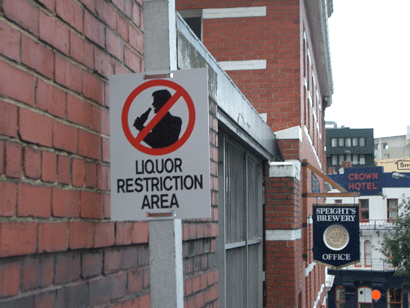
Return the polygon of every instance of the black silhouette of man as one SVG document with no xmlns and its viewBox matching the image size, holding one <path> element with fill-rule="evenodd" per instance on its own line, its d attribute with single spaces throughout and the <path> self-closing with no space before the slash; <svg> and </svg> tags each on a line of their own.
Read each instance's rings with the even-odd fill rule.
<svg viewBox="0 0 410 308">
<path fill-rule="evenodd" d="M 143 140 L 147 144 L 153 148 L 164 148 L 169 146 L 175 143 L 179 139 L 179 135 L 181 130 L 182 122 L 181 118 L 172 115 L 168 111 L 163 118 L 159 121 Z M 171 93 L 167 90 L 159 90 L 152 93 L 153 101 L 152 105 L 156 114 L 167 102 L 171 97 Z M 136 118 L 133 125 L 137 130 L 142 131 L 144 127 L 144 124 L 146 121 L 151 108 L 149 108 L 144 114 Z"/>
</svg>

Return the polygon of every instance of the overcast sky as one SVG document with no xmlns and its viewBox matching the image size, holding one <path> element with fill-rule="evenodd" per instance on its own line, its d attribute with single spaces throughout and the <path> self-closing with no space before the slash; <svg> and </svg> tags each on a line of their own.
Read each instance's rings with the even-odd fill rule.
<svg viewBox="0 0 410 308">
<path fill-rule="evenodd" d="M 333 103 L 331 107 L 326 109 L 325 121 L 336 121 L 339 127 L 342 125 L 353 128 L 374 128 L 374 137 L 405 135 L 407 131 L 406 126 L 410 124 L 410 0 L 333 0 L 334 11 L 329 20 L 329 32 L 334 86 Z"/>
</svg>

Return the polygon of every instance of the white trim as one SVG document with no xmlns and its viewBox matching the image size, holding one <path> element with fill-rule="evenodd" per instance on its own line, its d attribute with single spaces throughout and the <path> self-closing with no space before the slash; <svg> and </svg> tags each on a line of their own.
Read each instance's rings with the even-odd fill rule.
<svg viewBox="0 0 410 308">
<path fill-rule="evenodd" d="M 279 139 L 298 139 L 301 143 L 302 141 L 302 131 L 300 126 L 295 126 L 290 128 L 278 131 L 275 132 L 276 138 Z"/>
<path fill-rule="evenodd" d="M 323 285 L 322 283 L 320 291 L 319 290 L 317 298 L 313 306 L 314 308 L 317 307 L 318 304 L 320 300 L 321 295 L 325 287 L 324 283 Z"/>
<path fill-rule="evenodd" d="M 309 62 L 309 66 L 311 69 L 312 65 L 312 62 L 310 53 L 309 46 L 308 46 L 307 50 L 307 54 Z"/>
<path fill-rule="evenodd" d="M 208 19 L 227 18 L 250 17 L 257 17 L 266 16 L 266 6 L 260 6 L 258 7 L 248 7 L 226 8 L 203 9 L 203 19 Z"/>
<path fill-rule="evenodd" d="M 267 123 L 267 113 L 261 113 L 259 114 L 265 123 Z"/>
<path fill-rule="evenodd" d="M 240 61 L 222 61 L 218 62 L 222 69 L 226 71 L 239 70 L 251 70 L 266 69 L 267 67 L 267 60 L 244 60 Z"/>
<path fill-rule="evenodd" d="M 302 238 L 302 229 L 294 229 L 288 230 L 282 229 L 278 229 L 276 230 L 265 230 L 265 240 L 268 241 L 291 241 L 298 240 Z"/>
<path fill-rule="evenodd" d="M 314 268 L 316 266 L 316 262 L 311 262 L 313 263 L 310 263 L 308 267 L 305 268 L 305 277 L 308 277 L 310 273 Z"/>
<path fill-rule="evenodd" d="M 325 286 L 326 288 L 331 289 L 333 286 L 334 281 L 335 277 L 335 275 L 331 275 L 327 274 L 327 270 L 326 269 L 326 273 Z"/>
<path fill-rule="evenodd" d="M 269 177 L 276 178 L 288 177 L 295 178 L 300 181 L 301 164 L 299 160 L 287 160 L 284 162 L 270 162 L 269 165 Z"/>
<path fill-rule="evenodd" d="M 310 144 L 314 154 L 320 167 L 321 169 L 322 167 L 322 165 L 319 158 L 316 150 L 314 146 L 310 135 L 308 129 L 306 125 L 304 125 L 304 129 L 305 133 L 307 136 L 307 138 Z"/>
</svg>

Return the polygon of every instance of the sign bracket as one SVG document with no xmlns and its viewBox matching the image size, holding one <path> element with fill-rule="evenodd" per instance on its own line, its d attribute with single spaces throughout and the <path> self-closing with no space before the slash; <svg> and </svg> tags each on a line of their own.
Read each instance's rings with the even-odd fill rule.
<svg viewBox="0 0 410 308">
<path fill-rule="evenodd" d="M 172 72 L 168 71 L 163 71 L 159 72 L 146 72 L 143 77 L 144 80 L 153 79 L 168 78 L 172 78 L 174 77 Z"/>
<path fill-rule="evenodd" d="M 147 218 L 156 218 L 154 219 L 163 218 L 172 218 L 176 217 L 176 212 L 174 211 L 170 212 L 156 213 L 151 213 L 147 212 L 146 215 Z"/>
<path fill-rule="evenodd" d="M 308 208 L 308 198 L 317 197 L 359 197 L 361 193 L 353 193 L 347 192 L 344 188 L 334 181 L 329 177 L 313 166 L 305 158 L 302 162 L 302 195 L 303 217 L 303 224 L 302 222 L 303 230 L 303 254 L 303 258 L 306 262 L 308 254 L 308 226 L 307 222 Z M 328 183 L 340 191 L 340 193 L 316 193 L 308 192 L 308 186 L 307 173 L 308 175 L 307 169 L 311 170 L 314 173 Z"/>
</svg>

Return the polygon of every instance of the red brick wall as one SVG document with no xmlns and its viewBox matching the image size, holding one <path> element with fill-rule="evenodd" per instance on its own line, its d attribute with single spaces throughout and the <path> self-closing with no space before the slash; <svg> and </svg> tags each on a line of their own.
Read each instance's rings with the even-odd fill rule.
<svg viewBox="0 0 410 308">
<path fill-rule="evenodd" d="M 148 307 L 150 302 L 150 290 L 147 222 L 110 222 L 110 181 L 108 76 L 112 74 L 139 72 L 143 69 L 143 40 L 141 12 L 142 1 L 126 0 L 109 1 L 101 0 L 76 1 L 70 0 L 5 0 L 0 2 L 0 212 L 2 219 L 0 226 L 0 305 L 7 304 L 17 307 L 74 307 L 78 305 L 103 305 L 119 303 L 116 307 Z"/>
<path fill-rule="evenodd" d="M 142 0 L 1 0 L 0 5 L 0 269 L 0 305 L 11 305 L 17 307 L 75 307 L 79 305 L 106 307 L 150 307 L 150 287 L 148 233 L 148 222 L 110 222 L 110 159 L 108 75 L 144 71 Z M 208 306 L 217 308 L 217 289 L 218 277 L 214 260 L 217 231 L 217 161 L 218 155 L 216 105 L 211 105 L 211 113 L 212 219 L 200 221 L 188 221 L 183 224 L 183 242 L 186 307 Z"/>
<path fill-rule="evenodd" d="M 282 1 L 198 1 L 177 0 L 177 9 L 216 8 L 223 8 L 261 6 L 267 6 L 267 15 L 263 17 L 208 19 L 203 19 L 203 30 L 204 36 L 203 41 L 205 45 L 217 61 L 229 61 L 262 59 L 267 60 L 267 69 L 263 70 L 227 71 L 230 77 L 256 109 L 259 113 L 268 113 L 267 123 L 275 131 L 299 125 L 301 120 L 300 87 L 300 9 L 298 0 Z"/>
<path fill-rule="evenodd" d="M 265 256 L 266 272 L 266 307 L 298 307 L 299 293 L 304 294 L 305 263 L 303 260 L 303 238 L 295 240 L 268 240 L 265 242 L 266 248 Z M 266 193 L 265 218 L 265 228 L 268 230 L 282 230 L 293 231 L 302 228 L 302 209 L 300 199 L 300 183 L 297 179 L 290 178 L 267 178 L 265 185 Z"/>
<path fill-rule="evenodd" d="M 195 220 L 183 221 L 183 228 L 184 286 L 184 308 L 190 308 L 202 307 L 213 308 L 218 308 L 218 289 L 219 275 L 215 264 L 216 238 L 218 234 L 218 122 L 216 117 L 217 113 L 217 106 L 212 100 L 210 103 L 210 119 L 209 117 L 210 135 L 211 183 L 211 199 L 212 213 L 210 219 Z"/>
</svg>

